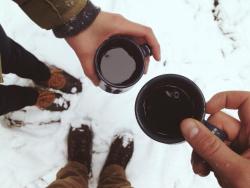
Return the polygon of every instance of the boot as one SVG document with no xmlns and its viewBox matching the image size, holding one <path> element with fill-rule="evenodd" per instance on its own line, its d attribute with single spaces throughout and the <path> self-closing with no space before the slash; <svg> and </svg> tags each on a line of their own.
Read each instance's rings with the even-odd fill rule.
<svg viewBox="0 0 250 188">
<path fill-rule="evenodd" d="M 124 171 L 126 169 L 127 165 L 131 158 L 134 150 L 134 143 L 133 139 L 128 137 L 125 135 L 118 135 L 114 137 L 114 140 L 111 145 L 109 153 L 103 168 L 104 170 L 107 166 L 115 164 L 120 166 L 123 167 Z"/>
<path fill-rule="evenodd" d="M 63 98 L 63 97 L 61 94 L 57 93 L 51 91 L 38 89 L 38 93 L 39 93 L 36 104 L 35 105 L 39 108 L 43 110 L 56 111 L 63 111 L 68 109 L 70 105 L 70 102 Z"/>
<path fill-rule="evenodd" d="M 91 169 L 92 153 L 92 146 L 93 134 L 91 129 L 86 125 L 81 125 L 81 127 L 79 128 L 72 128 L 71 126 L 68 138 L 68 161 L 75 161 L 80 163 L 84 165 L 88 169 L 88 173 L 90 173 Z"/>
<path fill-rule="evenodd" d="M 82 84 L 80 81 L 69 74 L 61 69 L 52 66 L 50 67 L 49 67 L 51 75 L 49 79 L 50 80 L 42 81 L 35 81 L 36 84 L 43 87 L 48 88 L 50 88 L 62 91 L 62 92 L 72 94 L 78 93 L 82 91 Z"/>
</svg>

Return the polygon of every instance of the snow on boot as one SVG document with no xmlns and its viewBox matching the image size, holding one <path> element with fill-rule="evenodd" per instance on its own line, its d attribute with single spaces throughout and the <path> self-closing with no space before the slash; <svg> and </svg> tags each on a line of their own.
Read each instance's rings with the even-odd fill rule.
<svg viewBox="0 0 250 188">
<path fill-rule="evenodd" d="M 49 79 L 50 80 L 42 81 L 36 81 L 35 83 L 40 86 L 48 88 L 50 88 L 62 91 L 63 92 L 71 94 L 78 93 L 82 91 L 82 84 L 80 81 L 63 70 L 53 66 L 51 66 L 49 67 L 51 75 Z"/>
<path fill-rule="evenodd" d="M 103 169 L 108 166 L 114 164 L 121 166 L 125 169 L 132 156 L 134 149 L 134 143 L 132 135 L 131 135 L 127 133 L 126 134 L 116 135 L 114 138 L 114 140 L 111 145 L 109 153 L 107 158 Z"/>
<path fill-rule="evenodd" d="M 63 97 L 61 94 L 46 90 L 38 90 L 39 95 L 38 96 L 37 101 L 35 105 L 39 108 L 43 110 L 56 111 L 63 111 L 68 109 L 70 105 L 70 102 L 63 98 Z"/>
</svg>

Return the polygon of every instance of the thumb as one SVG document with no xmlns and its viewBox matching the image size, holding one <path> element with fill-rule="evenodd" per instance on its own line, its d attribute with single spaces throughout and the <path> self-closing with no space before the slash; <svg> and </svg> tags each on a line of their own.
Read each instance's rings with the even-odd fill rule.
<svg viewBox="0 0 250 188">
<path fill-rule="evenodd" d="M 193 147 L 194 151 L 200 155 L 200 156 L 207 161 L 214 171 L 218 173 L 229 173 L 230 169 L 234 169 L 241 158 L 228 147 L 218 138 L 214 135 L 200 122 L 193 119 L 187 119 L 181 122 L 181 130 L 183 135 L 188 143 Z"/>
</svg>

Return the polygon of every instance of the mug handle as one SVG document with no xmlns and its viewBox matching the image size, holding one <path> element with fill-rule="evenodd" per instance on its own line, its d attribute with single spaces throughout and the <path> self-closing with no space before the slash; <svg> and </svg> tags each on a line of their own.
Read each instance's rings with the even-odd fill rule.
<svg viewBox="0 0 250 188">
<path fill-rule="evenodd" d="M 145 58 L 146 57 L 151 56 L 152 55 L 152 51 L 151 47 L 147 44 L 144 44 L 140 45 L 140 47 Z"/>
<path fill-rule="evenodd" d="M 207 121 L 205 120 L 203 120 L 202 123 L 216 136 L 221 140 L 224 141 L 228 139 L 228 137 L 226 133 L 220 129 L 216 127 Z"/>
<path fill-rule="evenodd" d="M 220 129 L 216 127 L 207 121 L 205 120 L 202 121 L 202 122 L 213 134 L 217 136 L 220 140 L 225 141 L 228 137 L 226 133 Z M 209 164 L 204 160 L 203 160 L 204 164 Z"/>
</svg>

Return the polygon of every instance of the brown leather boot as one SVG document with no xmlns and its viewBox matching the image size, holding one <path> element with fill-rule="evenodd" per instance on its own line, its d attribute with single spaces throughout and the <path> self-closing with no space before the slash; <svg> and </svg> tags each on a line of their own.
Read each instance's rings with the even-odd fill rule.
<svg viewBox="0 0 250 188">
<path fill-rule="evenodd" d="M 125 134 L 126 135 L 116 135 L 113 142 L 112 142 L 109 153 L 104 166 L 103 169 L 108 166 L 114 164 L 118 165 L 126 169 L 127 165 L 131 158 L 134 150 L 134 142 L 132 137 Z"/>
<path fill-rule="evenodd" d="M 63 97 L 61 94 L 46 90 L 40 90 L 39 88 L 38 93 L 39 93 L 36 104 L 35 105 L 39 108 L 44 110 L 55 111 L 63 111 L 68 109 L 70 105 L 70 102 L 63 98 Z"/>
<path fill-rule="evenodd" d="M 66 93 L 73 94 L 78 93 L 82 91 L 82 84 L 80 81 L 69 74 L 61 69 L 52 66 L 50 67 L 49 67 L 51 75 L 48 81 L 36 81 L 35 83 L 40 86 L 54 89 L 59 90 Z"/>
<path fill-rule="evenodd" d="M 87 167 L 89 174 L 91 171 L 92 151 L 92 146 L 93 134 L 91 129 L 86 125 L 81 125 L 81 127 L 79 128 L 72 128 L 71 126 L 68 138 L 68 160 L 71 161 L 75 161 L 80 163 Z"/>
</svg>

